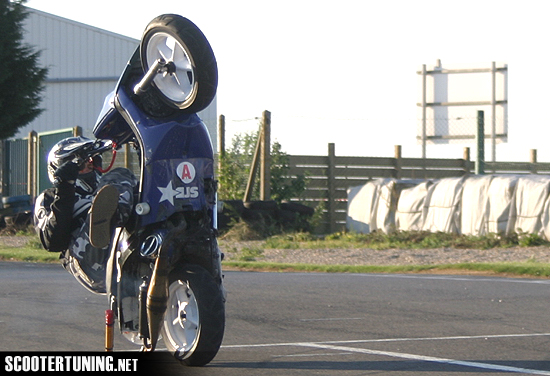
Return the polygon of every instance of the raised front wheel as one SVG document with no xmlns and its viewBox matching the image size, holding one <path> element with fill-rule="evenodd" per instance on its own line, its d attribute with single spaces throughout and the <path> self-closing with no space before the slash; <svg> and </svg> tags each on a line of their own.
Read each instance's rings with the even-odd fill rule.
<svg viewBox="0 0 550 376">
<path fill-rule="evenodd" d="M 148 72 L 158 59 L 162 59 L 167 67 L 165 71 L 154 78 L 152 85 L 163 101 L 171 106 L 187 112 L 199 112 L 208 106 L 216 95 L 218 77 L 216 60 L 209 42 L 197 26 L 187 19 L 181 16 L 172 14 L 165 14 L 157 17 L 149 23 L 143 35 L 140 46 L 141 61 L 144 72 Z"/>
</svg>

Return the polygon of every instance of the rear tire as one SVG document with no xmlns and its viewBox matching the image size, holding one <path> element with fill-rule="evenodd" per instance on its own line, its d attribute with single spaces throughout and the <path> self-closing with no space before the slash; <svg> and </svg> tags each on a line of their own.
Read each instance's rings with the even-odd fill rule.
<svg viewBox="0 0 550 376">
<path fill-rule="evenodd" d="M 216 355 L 221 345 L 225 327 L 225 311 L 222 291 L 211 275 L 202 267 L 195 265 L 187 265 L 182 269 L 176 269 L 171 273 L 169 285 L 169 300 L 162 328 L 162 336 L 168 349 L 174 356 L 185 364 L 191 366 L 203 366 L 210 362 Z"/>
<path fill-rule="evenodd" d="M 140 45 L 140 53 L 143 71 L 147 72 L 158 58 L 163 58 L 172 68 L 165 74 L 158 74 L 153 81 L 152 86 L 162 100 L 169 105 L 187 113 L 196 113 L 206 108 L 211 102 L 216 94 L 218 78 L 217 63 L 211 47 L 207 39 L 197 26 L 187 19 L 178 15 L 166 14 L 157 17 L 150 22 L 144 32 Z"/>
</svg>

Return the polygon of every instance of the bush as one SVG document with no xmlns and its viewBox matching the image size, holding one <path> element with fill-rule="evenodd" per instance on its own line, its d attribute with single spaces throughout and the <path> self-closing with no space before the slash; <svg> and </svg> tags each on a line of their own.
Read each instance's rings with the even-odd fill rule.
<svg viewBox="0 0 550 376">
<path fill-rule="evenodd" d="M 270 168 L 271 202 L 258 202 L 260 195 L 259 182 L 255 182 L 251 200 L 245 205 L 260 204 L 256 206 L 266 206 L 271 203 L 275 208 L 244 208 L 242 203 L 249 178 L 253 157 L 259 137 L 259 131 L 250 133 L 235 135 L 229 148 L 220 159 L 218 174 L 219 185 L 218 196 L 220 200 L 228 203 L 227 208 L 220 217 L 220 230 L 224 231 L 227 227 L 234 228 L 224 236 L 243 239 L 262 238 L 288 231 L 306 231 L 310 229 L 310 219 L 317 221 L 318 217 L 313 214 L 314 210 L 307 214 L 293 211 L 292 206 L 297 206 L 295 201 L 286 204 L 286 201 L 299 199 L 306 188 L 307 179 L 304 175 L 290 176 L 290 156 L 282 151 L 282 146 L 277 141 L 271 144 L 271 164 Z"/>
<path fill-rule="evenodd" d="M 255 149 L 259 136 L 259 131 L 243 134 L 238 134 L 233 137 L 231 146 L 220 159 L 220 166 L 218 171 L 219 187 L 218 194 L 221 200 L 242 200 L 245 192 Z M 307 178 L 302 175 L 290 177 L 289 172 L 290 170 L 288 154 L 282 151 L 281 143 L 275 142 L 271 146 L 271 164 L 270 171 L 271 197 L 278 203 L 287 200 L 299 198 L 306 189 L 307 182 Z M 252 194 L 252 200 L 258 200 L 260 195 L 259 192 L 259 184 L 254 184 L 254 188 Z"/>
</svg>

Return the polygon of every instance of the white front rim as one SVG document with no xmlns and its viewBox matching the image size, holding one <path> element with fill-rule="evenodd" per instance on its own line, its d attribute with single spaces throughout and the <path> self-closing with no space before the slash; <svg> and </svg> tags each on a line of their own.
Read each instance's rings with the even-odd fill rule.
<svg viewBox="0 0 550 376">
<path fill-rule="evenodd" d="M 160 58 L 164 59 L 168 63 L 174 63 L 176 72 L 159 74 L 155 77 L 154 81 L 158 89 L 169 99 L 175 102 L 181 103 L 185 101 L 192 95 L 195 84 L 194 70 L 188 54 L 184 46 L 168 33 L 159 32 L 154 34 L 148 41 L 146 49 L 146 62 L 148 67 L 152 66 L 154 62 Z"/>
<path fill-rule="evenodd" d="M 196 345 L 200 332 L 200 319 L 198 307 L 196 299 L 192 290 L 187 284 L 182 281 L 175 281 L 169 287 L 169 299 L 166 313 L 164 321 L 165 336 L 165 340 L 169 341 L 175 350 L 175 355 L 179 358 L 184 358 Z"/>
</svg>

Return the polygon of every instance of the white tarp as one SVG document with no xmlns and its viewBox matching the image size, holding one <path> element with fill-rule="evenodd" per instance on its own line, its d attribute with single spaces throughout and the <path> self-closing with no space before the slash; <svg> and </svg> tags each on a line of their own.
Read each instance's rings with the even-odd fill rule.
<svg viewBox="0 0 550 376">
<path fill-rule="evenodd" d="M 548 197 L 544 205 L 543 213 L 542 218 L 543 235 L 546 239 L 550 239 L 550 197 Z"/>
<path fill-rule="evenodd" d="M 351 188 L 347 191 L 348 195 L 347 228 L 353 231 L 361 233 L 368 233 L 377 230 L 377 213 L 379 204 L 380 188 L 382 186 L 386 183 L 386 179 L 377 179 L 366 183 L 365 185 Z"/>
<path fill-rule="evenodd" d="M 489 175 L 483 175 L 468 178 L 464 180 L 462 195 L 461 209 L 461 223 L 460 230 L 462 234 L 473 235 L 485 235 L 488 233 L 487 226 L 488 218 L 489 190 L 493 176 Z"/>
<path fill-rule="evenodd" d="M 460 224 L 460 205 L 464 178 L 449 178 L 439 180 L 429 189 L 425 204 L 425 209 L 424 222 L 422 228 L 425 231 L 438 232 L 451 232 L 455 233 L 459 232 Z"/>
<path fill-rule="evenodd" d="M 394 179 L 386 179 L 379 185 L 379 201 L 376 210 L 376 219 L 373 225 L 373 230 L 380 230 L 387 233 L 394 229 L 395 215 L 395 204 L 397 200 L 395 187 L 396 183 Z"/>
<path fill-rule="evenodd" d="M 507 229 L 507 233 L 520 232 L 525 232 L 535 234 L 542 234 L 544 231 L 542 224 L 543 211 L 550 191 L 550 179 L 547 177 L 530 175 L 525 177 L 520 177 L 517 183 L 511 203 L 509 219 Z"/>
<path fill-rule="evenodd" d="M 397 203 L 397 210 L 395 216 L 395 221 L 396 229 L 400 230 L 421 231 L 423 224 L 423 214 L 425 202 L 430 187 L 433 183 L 430 181 L 425 181 L 413 187 L 402 190 Z"/>
<path fill-rule="evenodd" d="M 485 175 L 417 182 L 392 179 L 381 179 L 370 181 L 362 186 L 350 188 L 348 192 L 348 209 L 347 228 L 351 231 L 366 233 L 378 230 L 387 232 L 393 229 L 408 231 L 420 230 L 449 232 L 476 235 L 485 235 L 489 233 L 509 234 L 520 231 L 542 235 L 550 240 L 550 177 L 535 175 Z"/>
<path fill-rule="evenodd" d="M 507 176 L 497 175 L 492 178 L 488 193 L 488 214 L 487 233 L 498 233 L 505 234 L 506 232 L 510 215 L 510 208 L 512 204 L 512 200 L 516 186 L 519 177 L 514 175 Z"/>
</svg>

